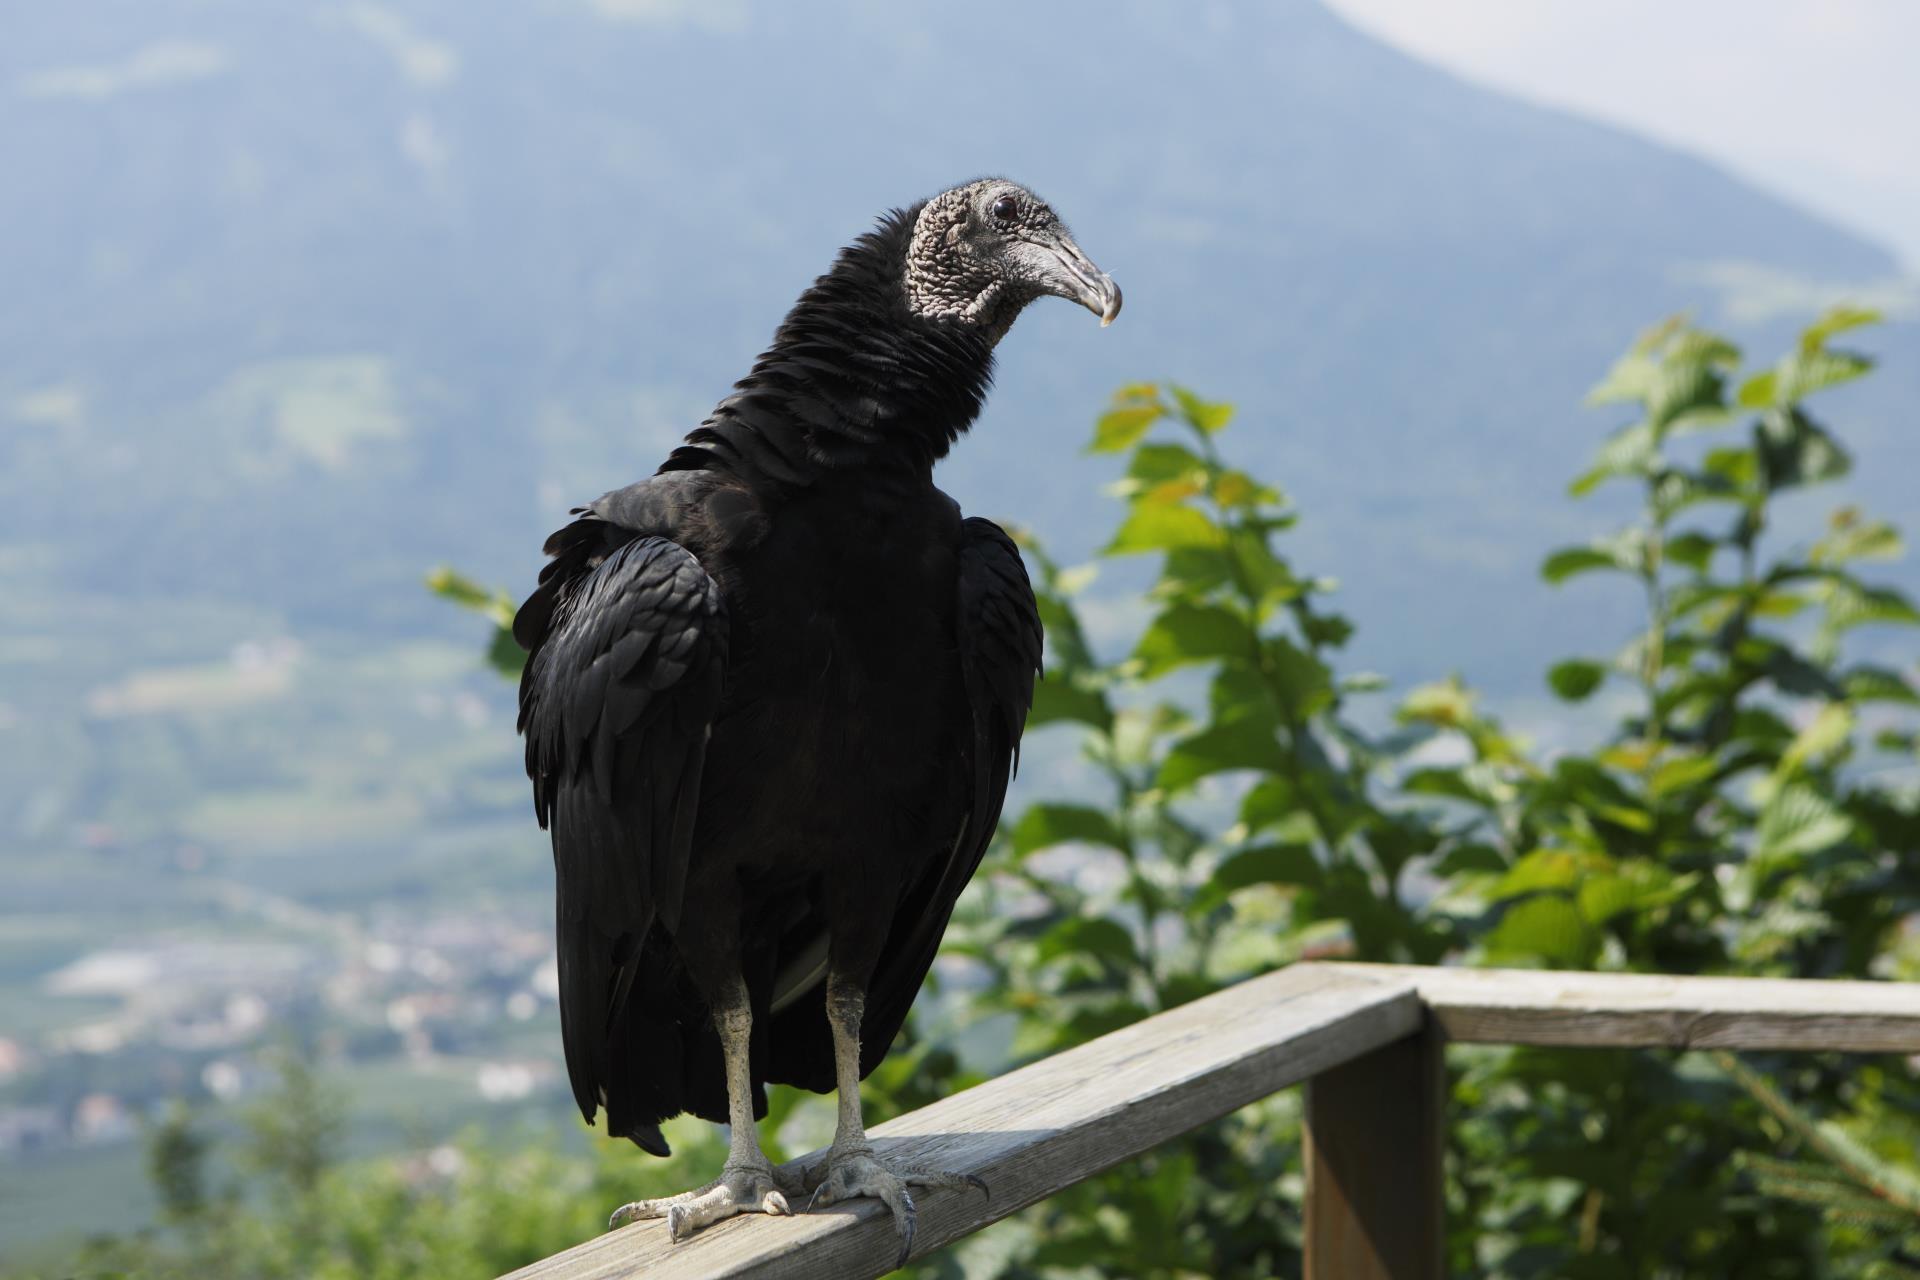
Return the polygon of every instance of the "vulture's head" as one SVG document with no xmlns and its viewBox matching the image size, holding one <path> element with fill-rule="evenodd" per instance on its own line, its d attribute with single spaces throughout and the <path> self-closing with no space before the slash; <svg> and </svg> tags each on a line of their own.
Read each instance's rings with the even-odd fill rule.
<svg viewBox="0 0 1920 1280">
<path fill-rule="evenodd" d="M 1104 327 L 1120 313 L 1122 297 L 1119 287 L 1084 254 L 1050 206 L 1026 188 L 1003 178 L 988 178 L 954 188 L 928 201 L 917 215 L 909 241 L 905 279 L 909 307 L 918 315 L 981 326 L 997 341 L 1027 304 L 1047 294 L 1075 301 L 1099 316 Z"/>
</svg>

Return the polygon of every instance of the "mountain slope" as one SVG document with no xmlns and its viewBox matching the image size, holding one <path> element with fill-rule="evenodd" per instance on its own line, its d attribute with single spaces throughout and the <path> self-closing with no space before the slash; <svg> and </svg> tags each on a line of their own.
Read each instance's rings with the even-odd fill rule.
<svg viewBox="0 0 1920 1280">
<path fill-rule="evenodd" d="M 1476 596 L 1520 528 L 1501 508 L 1538 515 L 1577 453 L 1552 423 L 1589 433 L 1568 406 L 1632 327 L 1695 293 L 1674 283 L 1675 265 L 1731 258 L 1828 279 L 1884 274 L 1887 257 L 1686 157 L 1473 89 L 1382 49 L 1308 3 L 1187 12 L 1147 4 L 921 11 L 868 3 L 705 10 L 636 2 L 522 7 L 122 3 L 41 9 L 3 55 L 13 97 L 0 143 L 0 219 L 14 231 L 0 247 L 0 405 L 52 389 L 75 397 L 68 422 L 1 435 L 12 537 L 57 527 L 79 494 L 109 497 L 61 540 L 60 563 L 87 584 L 263 599 L 309 623 L 420 625 L 425 605 L 410 593 L 419 564 L 448 557 L 502 580 L 525 582 L 539 534 L 571 502 L 644 472 L 747 363 L 792 295 L 873 212 L 983 169 L 1013 172 L 1049 193 L 1129 291 L 1127 323 L 1097 336 L 1059 310 L 1035 316 L 1008 347 L 1000 396 L 946 476 L 973 507 L 1032 518 L 1048 536 L 1083 546 L 1095 476 L 1072 460 L 1095 402 L 1118 380 L 1165 372 L 1242 402 L 1266 433 L 1253 452 L 1291 484 L 1363 605 L 1428 595 L 1436 565 L 1459 569 L 1449 595 Z"/>
</svg>

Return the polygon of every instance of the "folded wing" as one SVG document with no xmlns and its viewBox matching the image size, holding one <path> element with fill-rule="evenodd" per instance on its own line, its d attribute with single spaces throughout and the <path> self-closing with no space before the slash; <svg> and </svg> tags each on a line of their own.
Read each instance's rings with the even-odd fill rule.
<svg viewBox="0 0 1920 1280">
<path fill-rule="evenodd" d="M 862 1076 L 874 1068 L 888 1049 L 932 963 L 957 898 L 978 867 L 997 826 L 1042 660 L 1042 629 L 1030 582 L 1015 543 L 996 525 L 980 517 L 963 520 L 958 567 L 958 640 L 971 724 L 964 750 L 955 754 L 963 776 L 955 780 L 968 794 L 966 819 L 943 863 L 937 864 L 904 899 L 868 993 L 862 1038 Z"/>
<path fill-rule="evenodd" d="M 590 1123 L 599 1104 L 607 1106 L 609 1130 L 664 1153 L 647 1099 L 660 1093 L 642 1077 L 647 1065 L 628 1060 L 622 1015 L 649 931 L 656 922 L 671 931 L 678 923 L 710 726 L 720 705 L 726 667 L 727 624 L 721 592 L 693 554 L 667 537 L 647 534 L 600 514 L 620 507 L 604 501 L 548 540 L 552 560 L 515 621 L 515 637 L 530 653 L 520 688 L 520 722 L 538 818 L 551 829 L 556 871 L 559 992 L 567 1064 L 575 1099 Z"/>
</svg>

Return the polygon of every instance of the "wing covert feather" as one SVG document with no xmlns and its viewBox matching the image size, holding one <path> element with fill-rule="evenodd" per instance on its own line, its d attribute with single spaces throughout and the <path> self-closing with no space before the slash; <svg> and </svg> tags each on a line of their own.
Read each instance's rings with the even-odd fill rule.
<svg viewBox="0 0 1920 1280">
<path fill-rule="evenodd" d="M 561 1012 L 567 1060 L 575 1097 L 590 1122 L 600 1102 L 608 1102 L 611 1131 L 624 1131 L 607 1092 L 609 1033 L 624 1004 L 647 932 L 657 922 L 669 930 L 678 926 L 709 729 L 720 705 L 726 670 L 727 622 L 721 591 L 691 552 L 665 536 L 643 536 L 590 512 L 554 535 L 540 585 L 516 618 L 515 637 L 531 651 L 520 689 L 520 718 L 537 817 L 551 831 L 556 873 Z"/>
</svg>

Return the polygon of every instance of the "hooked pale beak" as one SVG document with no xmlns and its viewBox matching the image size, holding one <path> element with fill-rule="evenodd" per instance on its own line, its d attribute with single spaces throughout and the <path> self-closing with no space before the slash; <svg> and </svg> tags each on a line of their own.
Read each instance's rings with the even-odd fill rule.
<svg viewBox="0 0 1920 1280">
<path fill-rule="evenodd" d="M 1049 281 L 1057 295 L 1079 303 L 1100 317 L 1102 327 L 1109 325 L 1120 313 L 1123 299 L 1119 286 L 1090 260 L 1070 238 L 1063 236 L 1051 247 L 1061 269 L 1057 278 Z"/>
</svg>

